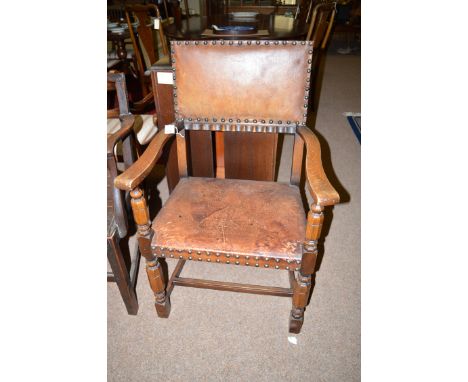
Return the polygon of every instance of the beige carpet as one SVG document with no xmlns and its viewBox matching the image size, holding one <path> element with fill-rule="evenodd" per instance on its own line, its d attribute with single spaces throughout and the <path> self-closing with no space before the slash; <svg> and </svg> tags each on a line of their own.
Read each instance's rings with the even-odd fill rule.
<svg viewBox="0 0 468 382">
<path fill-rule="evenodd" d="M 325 241 L 325 249 L 311 301 L 305 313 L 305 319 L 301 334 L 292 336 L 297 340 L 297 345 L 288 341 L 288 318 L 292 302 L 286 298 L 250 295 L 179 287 L 175 288 L 171 296 L 172 310 L 169 319 L 159 319 L 155 312 L 152 295 L 144 271 L 144 261 L 141 262 L 137 290 L 140 307 L 137 316 L 128 316 L 115 284 L 108 282 L 108 381 L 290 381 L 360 381 L 360 146 L 342 112 L 349 111 L 360 112 L 360 57 L 329 55 L 325 62 L 322 88 L 315 126 L 322 142 L 325 166 L 332 182 L 338 189 L 344 202 L 333 209 L 333 219 Z M 243 268 L 204 263 L 187 263 L 181 276 L 271 285 L 288 286 L 288 273 L 263 269 Z M 287 136 L 284 142 L 279 175 L 279 181 L 287 181 L 289 177 L 292 143 Z M 164 179 L 157 185 L 164 202 L 167 197 L 167 186 Z M 167 260 L 171 271 L 176 261 Z"/>
</svg>

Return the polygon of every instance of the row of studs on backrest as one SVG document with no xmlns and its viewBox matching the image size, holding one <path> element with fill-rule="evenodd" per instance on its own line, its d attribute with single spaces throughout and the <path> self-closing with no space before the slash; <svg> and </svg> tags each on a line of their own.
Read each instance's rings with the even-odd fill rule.
<svg viewBox="0 0 468 382">
<path fill-rule="evenodd" d="M 256 45 L 297 45 L 298 43 L 301 45 L 306 45 L 313 46 L 313 41 L 283 41 L 273 40 L 275 41 L 267 40 L 228 40 L 227 43 L 229 45 L 240 45 L 244 44 L 249 45 L 255 44 Z M 217 44 L 222 45 L 226 45 L 226 40 L 221 39 L 219 40 L 204 40 L 176 41 L 172 40 L 170 41 L 171 45 L 201 45 L 199 44 L 208 45 L 215 45 Z"/>
<path fill-rule="evenodd" d="M 182 122 L 186 130 L 194 130 L 217 131 L 238 132 L 279 133 L 285 133 L 294 134 L 296 130 L 296 125 L 262 125 L 226 124 L 221 124 L 199 123 L 188 122 L 181 119 L 177 122 Z"/>
<path fill-rule="evenodd" d="M 172 66 L 174 83 L 173 90 L 173 96 L 174 108 L 177 120 L 181 120 L 178 107 L 177 99 L 177 87 L 175 83 L 176 80 L 174 51 L 172 48 L 173 44 L 180 45 L 200 45 L 201 42 L 204 46 L 209 44 L 216 45 L 218 40 L 202 41 L 196 41 L 171 41 Z M 299 43 L 302 45 L 306 45 L 312 46 L 312 41 L 278 41 L 258 40 L 254 41 L 248 40 L 236 40 L 236 45 L 240 46 L 243 44 L 252 45 L 253 41 L 257 45 L 280 45 L 289 45 L 287 44 L 296 45 Z M 303 120 L 302 123 L 305 124 L 307 119 L 308 100 L 310 85 L 310 80 L 313 48 L 308 51 L 309 56 L 308 61 L 306 80 L 307 84 L 305 87 Z M 219 40 L 219 45 L 224 45 L 227 43 L 223 40 Z M 229 39 L 228 45 L 234 45 L 234 41 Z M 282 120 L 269 123 L 283 124 Z M 211 118 L 214 122 L 216 122 L 216 118 Z M 249 122 L 257 120 L 244 120 Z M 224 122 L 225 118 L 221 118 L 222 122 Z M 203 118 L 197 118 L 197 120 L 201 120 Z M 187 119 L 191 120 L 194 118 L 189 118 Z M 204 118 L 205 122 L 208 118 Z M 287 123 L 291 123 L 291 121 L 287 121 Z M 298 121 L 294 122 L 298 125 Z M 233 118 L 228 120 L 233 121 Z"/>
<path fill-rule="evenodd" d="M 235 124 L 233 123 L 241 124 L 243 120 L 239 119 L 227 118 L 221 117 L 218 122 L 218 118 L 214 117 L 209 118 L 207 117 L 188 117 L 184 118 L 178 118 L 178 120 L 186 122 L 208 122 L 219 123 L 219 122 L 224 123 L 226 122 L 230 124 Z M 279 121 L 260 119 L 262 120 L 252 119 L 244 119 L 244 124 L 253 124 L 276 125 L 300 125 L 300 121 L 289 121 L 291 120 L 285 121 L 279 120 Z"/>
<path fill-rule="evenodd" d="M 205 251 L 200 251 L 184 250 L 162 247 L 152 246 L 153 251 L 156 256 L 164 258 L 177 258 L 187 260 L 192 260 L 212 262 L 228 264 L 242 265 L 259 267 L 261 263 L 266 268 L 272 267 L 276 269 L 299 270 L 301 262 L 300 260 L 286 259 L 282 259 L 270 257 L 266 257 L 245 255 Z"/>
</svg>

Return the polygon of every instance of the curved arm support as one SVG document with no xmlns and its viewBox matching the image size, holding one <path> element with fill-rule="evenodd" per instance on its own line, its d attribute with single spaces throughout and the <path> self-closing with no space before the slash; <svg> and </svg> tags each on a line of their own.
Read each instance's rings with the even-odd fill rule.
<svg viewBox="0 0 468 382">
<path fill-rule="evenodd" d="M 314 133 L 308 127 L 297 127 L 297 131 L 305 143 L 306 149 L 306 179 L 316 206 L 325 206 L 334 205 L 338 203 L 340 199 L 338 194 L 327 178 L 322 166 L 320 144 Z"/>
<path fill-rule="evenodd" d="M 132 190 L 140 184 L 151 171 L 154 166 L 161 155 L 165 144 L 173 135 L 164 134 L 164 130 L 160 130 L 154 137 L 144 152 L 135 163 L 134 163 L 114 180 L 114 186 L 122 190 L 128 191 Z"/>
<path fill-rule="evenodd" d="M 108 136 L 107 141 L 107 156 L 114 156 L 114 148 L 118 141 L 122 140 L 132 132 L 134 124 L 135 119 L 133 115 L 127 115 L 122 118 L 121 125 L 120 129 L 114 133 Z"/>
</svg>

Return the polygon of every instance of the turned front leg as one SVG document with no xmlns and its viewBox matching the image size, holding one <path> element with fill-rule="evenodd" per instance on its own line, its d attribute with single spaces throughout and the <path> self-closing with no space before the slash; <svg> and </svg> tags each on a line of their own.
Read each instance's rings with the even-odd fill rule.
<svg viewBox="0 0 468 382">
<path fill-rule="evenodd" d="M 294 285 L 293 297 L 291 314 L 290 319 L 290 332 L 295 333 L 299 333 L 303 324 L 304 314 L 304 310 L 308 303 L 312 285 L 313 273 L 315 272 L 315 268 L 317 257 L 317 242 L 320 235 L 323 222 L 323 206 L 312 205 L 307 217 L 306 236 L 306 240 L 303 244 L 303 253 L 301 267 Z"/>
<path fill-rule="evenodd" d="M 160 264 L 157 258 L 152 254 L 151 247 L 151 241 L 153 236 L 153 232 L 150 226 L 149 210 L 141 188 L 135 188 L 130 192 L 132 209 L 135 221 L 137 225 L 137 235 L 140 252 L 146 261 L 146 271 L 150 285 L 155 297 L 155 305 L 158 316 L 168 318 L 170 311 L 170 303 L 165 291 L 165 284 L 164 275 Z"/>
</svg>

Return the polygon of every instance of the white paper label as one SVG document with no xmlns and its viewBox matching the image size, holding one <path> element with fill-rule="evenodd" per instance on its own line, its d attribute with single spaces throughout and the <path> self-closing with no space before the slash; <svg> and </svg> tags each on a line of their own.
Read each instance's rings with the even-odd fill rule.
<svg viewBox="0 0 468 382">
<path fill-rule="evenodd" d="M 167 124 L 169 125 L 165 125 L 165 134 L 175 134 L 176 130 L 176 129 L 175 125 L 171 124 Z"/>
<path fill-rule="evenodd" d="M 159 29 L 160 27 L 160 20 L 157 18 L 155 18 L 154 21 L 154 29 Z"/>
<path fill-rule="evenodd" d="M 159 84 L 173 84 L 173 73 L 169 72 L 157 72 L 157 80 Z"/>
</svg>

